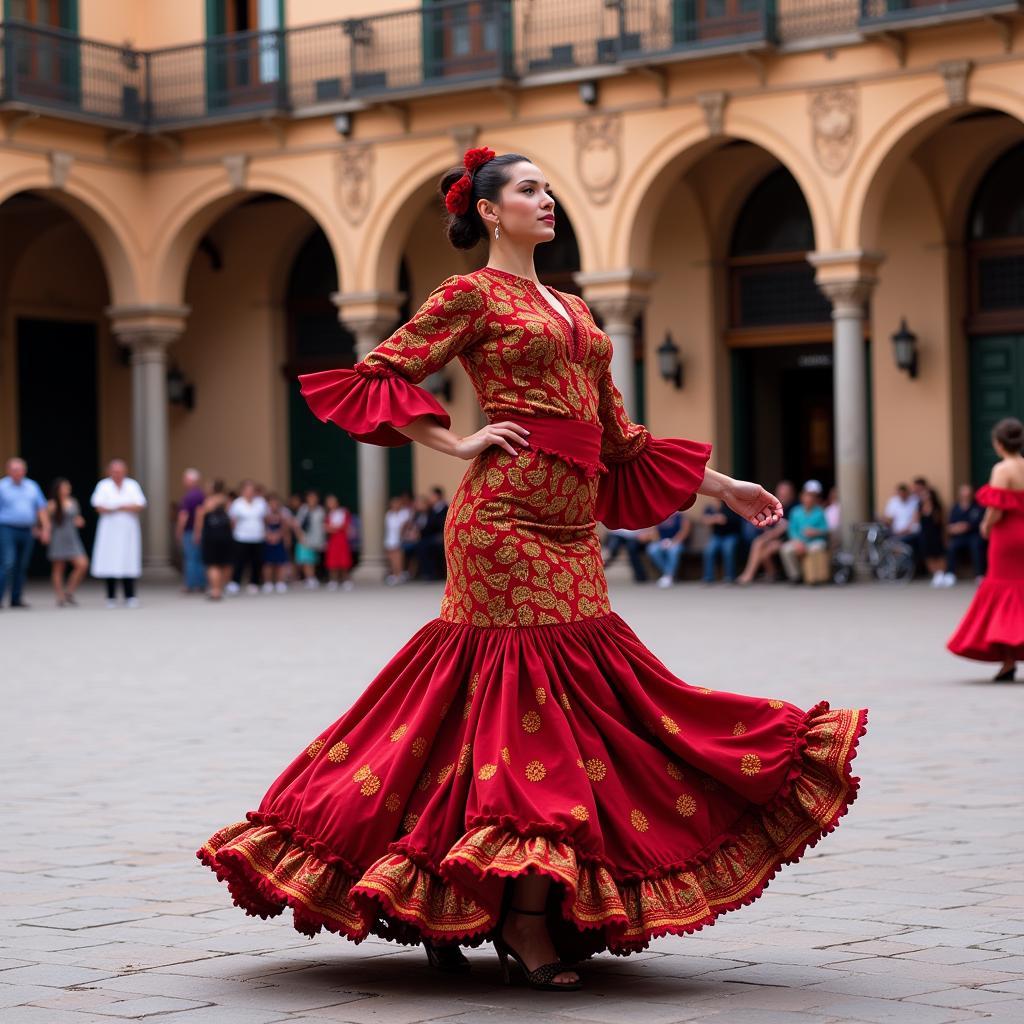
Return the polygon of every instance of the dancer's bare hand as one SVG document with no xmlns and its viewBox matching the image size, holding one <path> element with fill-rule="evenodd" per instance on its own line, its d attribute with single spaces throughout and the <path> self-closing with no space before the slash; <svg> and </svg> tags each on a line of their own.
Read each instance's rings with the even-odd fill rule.
<svg viewBox="0 0 1024 1024">
<path fill-rule="evenodd" d="M 758 528 L 764 528 L 775 524 L 783 517 L 784 511 L 779 499 L 758 484 L 747 481 L 734 480 L 723 496 L 723 500 L 733 511 Z"/>
<path fill-rule="evenodd" d="M 467 460 L 474 458 L 493 444 L 514 456 L 524 447 L 528 447 L 528 430 L 519 424 L 509 421 L 502 421 L 487 425 L 476 432 L 461 439 L 456 446 L 454 453 L 457 457 Z"/>
</svg>

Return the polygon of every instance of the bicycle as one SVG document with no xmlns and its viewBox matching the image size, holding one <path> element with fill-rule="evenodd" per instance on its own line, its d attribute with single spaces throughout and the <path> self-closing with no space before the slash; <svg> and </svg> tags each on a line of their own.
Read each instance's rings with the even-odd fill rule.
<svg viewBox="0 0 1024 1024">
<path fill-rule="evenodd" d="M 853 541 L 851 546 L 836 553 L 833 560 L 833 582 L 841 586 L 851 582 L 858 568 L 865 568 L 880 582 L 907 584 L 914 576 L 916 564 L 914 552 L 911 546 L 891 536 L 886 526 L 878 522 L 857 523 L 853 528 Z"/>
</svg>

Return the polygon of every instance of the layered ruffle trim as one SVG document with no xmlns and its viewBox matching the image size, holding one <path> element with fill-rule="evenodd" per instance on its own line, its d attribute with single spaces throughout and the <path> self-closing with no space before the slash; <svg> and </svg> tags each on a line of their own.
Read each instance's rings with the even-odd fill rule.
<svg viewBox="0 0 1024 1024">
<path fill-rule="evenodd" d="M 947 644 L 948 649 L 954 654 L 969 659 L 988 662 L 1002 662 L 1007 659 L 1024 660 L 1024 580 L 1001 580 L 988 574 L 978 587 L 968 611 Z"/>
<path fill-rule="evenodd" d="M 998 509 L 1002 511 L 1024 511 L 1024 490 L 1015 490 L 994 487 L 986 484 L 980 487 L 976 494 L 976 499 L 981 505 Z"/>
<path fill-rule="evenodd" d="M 558 828 L 537 823 L 519 825 L 512 817 L 473 822 L 438 864 L 398 841 L 387 854 L 363 870 L 273 816 L 255 814 L 216 833 L 196 854 L 228 886 L 235 903 L 251 915 L 270 918 L 291 906 L 296 930 L 312 936 L 323 927 L 358 942 L 372 933 L 407 943 L 428 939 L 474 944 L 494 932 L 500 916 L 505 880 L 526 874 L 544 874 L 559 884 L 560 902 L 552 908 L 553 933 L 564 950 L 583 955 L 606 949 L 622 955 L 641 950 L 655 937 L 692 932 L 755 900 L 782 865 L 792 863 L 836 826 L 856 796 L 859 781 L 849 770 L 866 723 L 866 710 L 834 709 L 823 703 L 808 712 L 794 739 L 791 765 L 782 787 L 765 806 L 751 806 L 729 830 L 685 862 L 654 867 L 643 877 L 620 875 L 613 865 L 577 854 L 571 838 Z"/>
<path fill-rule="evenodd" d="M 421 415 L 432 415 L 447 429 L 451 424 L 450 417 L 438 401 L 427 391 L 386 368 L 375 364 L 358 363 L 351 369 L 333 369 L 299 376 L 301 392 L 313 413 L 323 422 L 333 422 L 351 435 L 355 440 L 387 447 L 397 447 L 409 443 L 411 439 L 395 428 L 406 426 Z"/>
<path fill-rule="evenodd" d="M 703 481 L 712 449 L 710 444 L 682 439 L 650 437 L 647 443 L 634 458 L 624 462 L 608 462 L 608 474 L 601 479 L 594 517 L 610 529 L 642 529 L 657 525 L 677 510 L 686 510 L 694 504 L 698 490 Z"/>
</svg>

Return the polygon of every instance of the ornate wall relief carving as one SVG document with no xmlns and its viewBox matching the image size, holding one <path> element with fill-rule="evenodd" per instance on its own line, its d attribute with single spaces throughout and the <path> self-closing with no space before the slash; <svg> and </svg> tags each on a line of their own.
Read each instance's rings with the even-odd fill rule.
<svg viewBox="0 0 1024 1024">
<path fill-rule="evenodd" d="M 369 212 L 372 195 L 372 170 L 374 155 L 372 143 L 346 143 L 339 152 L 336 161 L 336 198 L 339 209 L 348 222 L 354 226 L 360 225 Z"/>
<path fill-rule="evenodd" d="M 848 85 L 821 90 L 811 95 L 810 104 L 813 148 L 819 164 L 828 174 L 837 175 L 845 169 L 853 153 L 857 136 L 858 97 L 855 87 Z"/>
<path fill-rule="evenodd" d="M 600 115 L 581 119 L 577 122 L 575 135 L 578 175 L 593 203 L 600 206 L 609 200 L 619 179 L 621 168 L 621 122 L 618 115 Z"/>
</svg>

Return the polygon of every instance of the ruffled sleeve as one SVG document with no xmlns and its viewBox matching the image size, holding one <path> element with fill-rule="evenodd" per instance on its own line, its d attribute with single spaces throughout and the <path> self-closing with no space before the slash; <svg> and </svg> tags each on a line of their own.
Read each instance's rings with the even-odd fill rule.
<svg viewBox="0 0 1024 1024">
<path fill-rule="evenodd" d="M 415 385 L 451 361 L 482 336 L 486 322 L 486 304 L 483 296 L 470 277 L 452 276 L 435 289 L 414 316 L 352 368 L 323 371 L 299 376 L 301 391 L 314 414 L 324 422 L 333 422 L 359 441 L 390 447 L 405 445 L 411 440 L 395 428 L 404 427 L 421 415 L 432 415 L 447 429 L 452 421 L 443 407 L 428 391 Z"/>
<path fill-rule="evenodd" d="M 977 489 L 976 499 L 981 505 L 998 509 L 1002 511 L 1013 511 L 1024 512 L 1024 491 L 996 487 L 986 484 Z"/>
<path fill-rule="evenodd" d="M 601 380 L 599 414 L 603 426 L 602 459 L 609 471 L 600 480 L 594 517 L 610 529 L 642 529 L 657 525 L 675 511 L 688 509 L 695 502 L 711 452 L 711 444 L 673 438 L 655 439 L 645 427 L 631 422 L 625 411 L 621 395 L 613 382 L 610 370 L 606 370 Z"/>
</svg>

